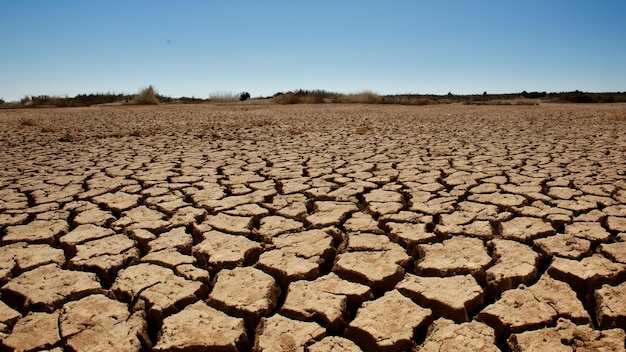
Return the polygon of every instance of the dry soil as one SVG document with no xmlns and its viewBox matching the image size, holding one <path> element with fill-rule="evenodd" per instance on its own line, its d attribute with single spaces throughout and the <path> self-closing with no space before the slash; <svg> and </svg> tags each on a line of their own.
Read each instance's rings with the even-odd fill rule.
<svg viewBox="0 0 626 352">
<path fill-rule="evenodd" d="M 462 106 L 305 105 L 287 106 L 245 104 L 0 110 L 0 342 L 3 350 L 104 351 L 197 351 L 213 349 L 238 351 L 420 351 L 465 350 L 471 351 L 624 350 L 626 321 L 626 105 Z"/>
</svg>

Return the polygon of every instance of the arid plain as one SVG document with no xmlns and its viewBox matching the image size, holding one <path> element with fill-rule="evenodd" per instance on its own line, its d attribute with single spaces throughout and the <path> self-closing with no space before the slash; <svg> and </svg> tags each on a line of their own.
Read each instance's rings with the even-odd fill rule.
<svg viewBox="0 0 626 352">
<path fill-rule="evenodd" d="M 625 349 L 626 307 L 626 105 L 616 104 L 509 106 L 436 105 L 424 106 L 330 104 L 286 106 L 248 103 L 0 110 L 0 339 L 3 350 L 104 351 L 403 351 L 617 351 Z"/>
</svg>

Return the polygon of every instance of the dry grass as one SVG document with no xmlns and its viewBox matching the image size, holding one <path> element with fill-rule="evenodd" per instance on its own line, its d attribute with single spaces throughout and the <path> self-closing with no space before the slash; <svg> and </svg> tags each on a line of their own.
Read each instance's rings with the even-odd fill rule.
<svg viewBox="0 0 626 352">
<path fill-rule="evenodd" d="M 382 102 L 381 96 L 374 92 L 369 90 L 366 90 L 358 93 L 350 94 L 343 95 L 339 97 L 339 102 L 344 103 L 357 103 L 374 104 L 378 104 Z"/>
<path fill-rule="evenodd" d="M 293 93 L 289 92 L 290 93 L 276 95 L 273 99 L 273 102 L 283 105 L 297 104 L 301 102 L 299 96 Z"/>
<path fill-rule="evenodd" d="M 235 102 L 239 101 L 239 95 L 236 94 L 231 92 L 225 91 L 218 91 L 210 94 L 209 99 L 211 102 L 220 103 L 228 103 Z"/>
<path fill-rule="evenodd" d="M 133 101 L 134 104 L 143 105 L 158 105 L 159 103 L 156 90 L 151 84 L 149 87 L 141 89 L 139 93 L 134 96 Z"/>
</svg>

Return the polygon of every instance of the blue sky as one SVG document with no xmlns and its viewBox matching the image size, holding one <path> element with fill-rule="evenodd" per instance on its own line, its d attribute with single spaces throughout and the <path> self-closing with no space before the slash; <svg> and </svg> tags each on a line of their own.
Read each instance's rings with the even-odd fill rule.
<svg viewBox="0 0 626 352">
<path fill-rule="evenodd" d="M 272 95 L 277 92 L 298 89 L 322 89 L 347 93 L 369 89 L 382 94 L 425 93 L 444 94 L 502 93 L 528 91 L 626 91 L 626 1 L 481 1 L 337 0 L 297 1 L 293 0 L 135 1 L 0 0 L 0 98 L 9 101 L 28 95 L 70 95 L 101 92 L 132 93 L 152 84 L 164 95 L 206 97 L 215 92 L 250 92 L 253 97 Z"/>
</svg>

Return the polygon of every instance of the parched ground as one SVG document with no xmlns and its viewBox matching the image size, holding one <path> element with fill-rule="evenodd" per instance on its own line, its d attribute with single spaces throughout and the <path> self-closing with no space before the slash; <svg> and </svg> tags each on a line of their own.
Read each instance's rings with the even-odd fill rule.
<svg viewBox="0 0 626 352">
<path fill-rule="evenodd" d="M 316 105 L 277 106 L 247 104 L 0 110 L 0 342 L 3 350 L 104 351 L 249 351 L 469 351 L 624 350 L 626 321 L 626 105 L 449 106 Z"/>
</svg>

